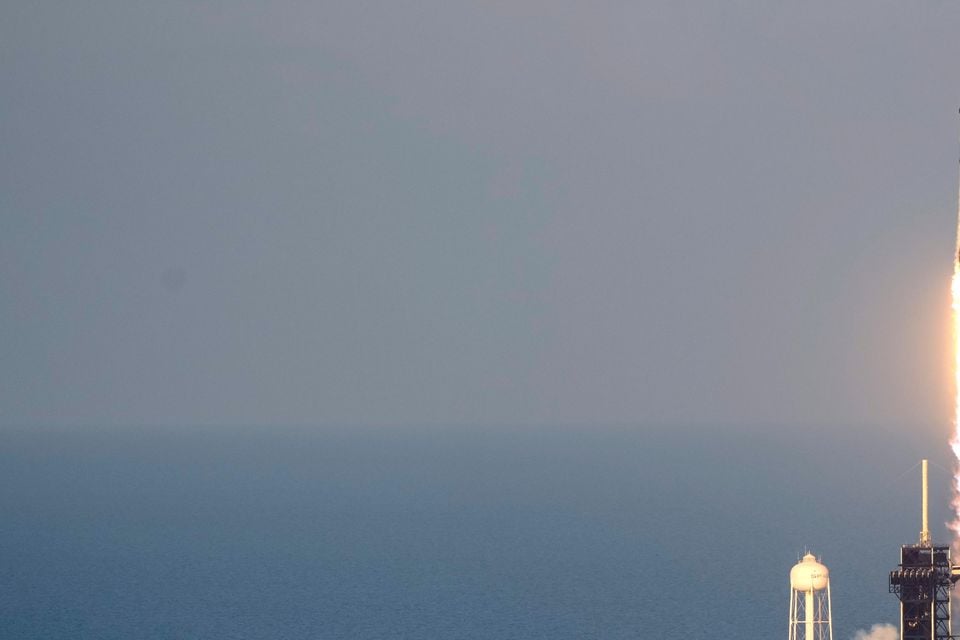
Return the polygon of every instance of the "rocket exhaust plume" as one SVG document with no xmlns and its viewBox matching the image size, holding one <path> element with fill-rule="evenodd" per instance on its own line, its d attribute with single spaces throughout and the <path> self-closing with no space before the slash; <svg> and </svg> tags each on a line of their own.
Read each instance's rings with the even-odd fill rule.
<svg viewBox="0 0 960 640">
<path fill-rule="evenodd" d="M 953 520 L 949 525 L 954 533 L 954 553 L 960 552 L 960 192 L 958 192 L 958 223 L 957 242 L 954 254 L 954 266 L 951 287 L 951 296 L 954 361 L 954 393 L 955 397 L 953 423 L 954 427 L 953 434 L 950 444 L 956 460 L 954 478 L 952 503 L 954 512 Z"/>
</svg>

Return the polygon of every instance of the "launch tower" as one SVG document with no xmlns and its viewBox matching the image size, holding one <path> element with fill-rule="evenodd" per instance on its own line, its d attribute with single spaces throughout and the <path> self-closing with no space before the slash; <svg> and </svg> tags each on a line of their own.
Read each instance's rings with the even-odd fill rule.
<svg viewBox="0 0 960 640">
<path fill-rule="evenodd" d="M 918 544 L 901 546 L 899 567 L 889 573 L 889 591 L 897 595 L 900 602 L 900 640 L 955 640 L 951 628 L 951 593 L 953 584 L 960 578 L 960 567 L 952 566 L 949 546 L 941 546 L 932 544 L 928 525 L 928 460 L 922 460 L 922 525 Z"/>
</svg>

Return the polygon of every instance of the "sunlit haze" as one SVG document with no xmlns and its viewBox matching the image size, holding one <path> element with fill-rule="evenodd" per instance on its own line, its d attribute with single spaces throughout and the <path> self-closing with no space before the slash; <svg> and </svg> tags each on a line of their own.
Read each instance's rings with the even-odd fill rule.
<svg viewBox="0 0 960 640">
<path fill-rule="evenodd" d="M 636 425 L 911 425 L 947 443 L 954 411 L 954 367 L 949 308 L 956 205 L 960 4 L 948 3 L 583 3 L 530 1 L 461 3 L 421 2 L 8 3 L 0 12 L 0 270 L 0 425 L 537 425 L 614 423 Z"/>
</svg>

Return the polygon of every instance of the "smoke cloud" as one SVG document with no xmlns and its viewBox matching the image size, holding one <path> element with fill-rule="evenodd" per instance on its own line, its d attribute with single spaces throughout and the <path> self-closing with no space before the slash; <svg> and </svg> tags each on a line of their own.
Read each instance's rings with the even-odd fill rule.
<svg viewBox="0 0 960 640">
<path fill-rule="evenodd" d="M 888 624 L 874 624 L 869 631 L 859 630 L 853 635 L 853 640 L 897 640 L 899 636 L 895 626 Z"/>
</svg>

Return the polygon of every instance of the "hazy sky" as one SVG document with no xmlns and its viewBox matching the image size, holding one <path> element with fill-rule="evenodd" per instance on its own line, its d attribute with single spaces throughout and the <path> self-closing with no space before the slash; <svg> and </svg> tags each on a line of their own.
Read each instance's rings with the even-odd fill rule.
<svg viewBox="0 0 960 640">
<path fill-rule="evenodd" d="M 898 423 L 948 425 L 951 402 L 948 292 L 956 213 L 960 72 L 960 4 L 955 2 L 741 3 L 392 0 L 388 2 L 122 2 L 7 2 L 0 15 L 0 424 L 653 423 Z"/>
</svg>

